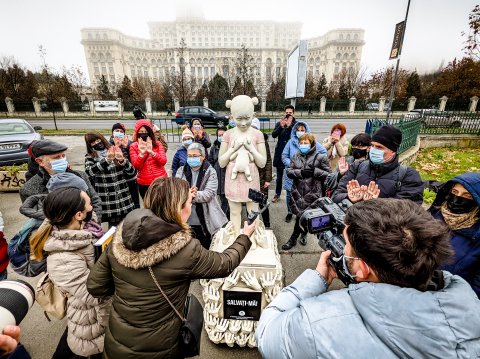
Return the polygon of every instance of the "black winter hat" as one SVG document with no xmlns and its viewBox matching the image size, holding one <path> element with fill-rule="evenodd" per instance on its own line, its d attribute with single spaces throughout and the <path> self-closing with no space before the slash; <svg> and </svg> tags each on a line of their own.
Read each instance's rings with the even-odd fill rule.
<svg viewBox="0 0 480 359">
<path fill-rule="evenodd" d="M 378 142 L 393 151 L 398 152 L 399 147 L 402 141 L 402 132 L 397 128 L 391 125 L 386 125 L 381 127 L 373 134 L 372 138 L 372 142 Z"/>
<path fill-rule="evenodd" d="M 371 140 L 372 142 L 371 136 L 365 133 L 359 133 L 352 138 L 350 142 L 352 146 L 371 146 Z"/>
<path fill-rule="evenodd" d="M 49 155 L 65 151 L 69 148 L 68 147 L 62 144 L 49 140 L 41 140 L 35 142 L 31 144 L 30 149 L 31 153 L 35 159 L 43 155 Z"/>
<path fill-rule="evenodd" d="M 124 125 L 120 123 L 115 123 L 112 127 L 112 134 L 115 130 L 120 129 L 125 133 L 126 133 L 126 129 Z"/>
</svg>

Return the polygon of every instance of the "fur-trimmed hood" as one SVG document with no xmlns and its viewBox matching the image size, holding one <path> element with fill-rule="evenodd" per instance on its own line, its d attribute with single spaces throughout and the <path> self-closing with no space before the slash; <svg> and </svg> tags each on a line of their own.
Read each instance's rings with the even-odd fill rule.
<svg viewBox="0 0 480 359">
<path fill-rule="evenodd" d="M 120 225 L 114 236 L 112 247 L 113 254 L 119 263 L 126 267 L 135 269 L 144 268 L 155 265 L 172 257 L 187 245 L 192 239 L 191 234 L 176 224 L 168 223 L 156 216 L 149 209 L 138 209 L 131 212 Z"/>
</svg>

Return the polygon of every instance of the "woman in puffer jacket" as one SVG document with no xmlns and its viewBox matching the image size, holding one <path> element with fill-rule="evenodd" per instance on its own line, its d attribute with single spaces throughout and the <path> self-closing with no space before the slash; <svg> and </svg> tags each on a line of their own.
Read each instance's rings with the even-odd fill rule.
<svg viewBox="0 0 480 359">
<path fill-rule="evenodd" d="M 30 244 L 31 253 L 35 259 L 39 260 L 47 256 L 47 271 L 51 280 L 58 289 L 68 295 L 67 306 L 67 329 L 60 340 L 52 359 L 60 358 L 65 359 L 82 357 L 101 358 L 104 345 L 104 337 L 108 319 L 110 300 L 93 298 L 88 292 L 86 286 L 87 279 L 95 260 L 93 243 L 97 240 L 91 232 L 83 229 L 84 223 L 89 221 L 93 213 L 90 199 L 86 193 L 76 188 L 68 187 L 53 191 L 46 197 L 43 207 L 47 219 L 31 239 Z"/>
<path fill-rule="evenodd" d="M 289 203 L 290 210 L 296 217 L 294 230 L 290 238 L 281 248 L 285 250 L 288 250 L 295 246 L 299 235 L 301 234 L 300 244 L 306 245 L 307 232 L 300 229 L 299 221 L 301 216 L 305 210 L 313 205 L 315 201 L 323 196 L 324 189 L 324 183 L 330 171 L 328 160 L 325 154 L 319 153 L 316 147 L 315 137 L 311 134 L 303 134 L 299 139 L 299 150 L 294 156 L 287 171 L 288 178 L 292 179 L 293 183 L 291 191 L 291 199 Z"/>
<path fill-rule="evenodd" d="M 143 199 L 147 191 L 149 186 L 156 178 L 168 176 L 164 167 L 167 161 L 167 158 L 163 147 L 160 142 L 156 140 L 152 126 L 149 120 L 138 120 L 135 124 L 133 140 L 135 141 L 130 146 L 130 161 L 138 172 L 137 179 L 140 195 Z"/>
</svg>

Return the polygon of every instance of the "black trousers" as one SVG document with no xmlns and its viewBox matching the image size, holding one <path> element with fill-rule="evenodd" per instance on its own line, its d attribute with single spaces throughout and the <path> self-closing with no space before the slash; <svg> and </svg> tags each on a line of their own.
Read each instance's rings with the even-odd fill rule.
<svg viewBox="0 0 480 359">
<path fill-rule="evenodd" d="M 220 202 L 222 211 L 224 212 L 228 219 L 230 219 L 230 213 L 229 204 L 227 199 L 225 195 L 223 194 L 219 194 Z"/>
<path fill-rule="evenodd" d="M 131 196 L 136 209 L 140 208 L 140 204 L 139 189 L 138 184 L 135 179 L 130 181 L 127 181 L 127 185 L 128 185 Z"/>
<path fill-rule="evenodd" d="M 138 190 L 140 195 L 142 199 L 143 200 L 147 191 L 149 187 L 149 185 L 144 185 L 138 184 Z"/>
<path fill-rule="evenodd" d="M 302 231 L 299 224 L 300 217 L 298 216 L 297 215 L 295 222 L 295 224 L 293 232 L 291 236 L 292 239 L 298 239 L 299 235 L 303 234 L 301 235 L 307 234 L 307 231 Z"/>
<path fill-rule="evenodd" d="M 193 225 L 191 227 L 194 232 L 195 238 L 198 239 L 204 248 L 208 249 L 210 248 L 211 240 L 211 235 L 208 233 L 204 233 L 203 229 L 201 225 Z"/>
<path fill-rule="evenodd" d="M 268 208 L 263 212 L 262 213 L 262 219 L 264 223 L 265 227 L 271 227 L 270 218 L 269 208 Z M 263 189 L 263 183 L 261 184 L 262 188 L 262 192 L 268 199 L 268 189 L 266 190 Z M 259 206 L 260 210 L 264 208 L 265 207 L 261 204 L 259 204 Z"/>
<path fill-rule="evenodd" d="M 276 187 L 275 192 L 277 196 L 280 196 L 282 191 L 283 184 L 283 180 L 284 168 L 282 167 L 276 167 Z"/>
<path fill-rule="evenodd" d="M 52 359 L 84 359 L 82 358 L 88 359 L 86 358 L 95 359 L 101 359 L 102 357 L 102 353 L 97 354 L 89 356 L 89 357 L 80 356 L 73 353 L 68 345 L 67 340 L 68 333 L 68 329 L 67 327 L 62 336 L 52 357 Z"/>
</svg>

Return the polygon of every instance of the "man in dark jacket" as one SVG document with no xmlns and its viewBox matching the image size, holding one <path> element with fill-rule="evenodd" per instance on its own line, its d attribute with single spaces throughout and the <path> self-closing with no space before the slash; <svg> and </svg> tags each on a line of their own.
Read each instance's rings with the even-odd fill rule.
<svg viewBox="0 0 480 359">
<path fill-rule="evenodd" d="M 31 152 L 39 166 L 39 170 L 37 174 L 30 179 L 23 187 L 20 191 L 20 196 L 23 203 L 30 195 L 48 194 L 47 184 L 51 177 L 59 173 L 68 172 L 72 173 L 80 177 L 87 183 L 88 189 L 86 192 L 89 196 L 94 210 L 99 219 L 102 215 L 102 204 L 100 198 L 92 186 L 88 177 L 85 172 L 72 170 L 66 159 L 66 153 L 67 147 L 62 144 L 48 140 L 41 140 L 32 145 Z"/>
<path fill-rule="evenodd" d="M 138 104 L 135 104 L 133 110 L 133 114 L 136 120 L 142 119 L 146 119 L 146 115 L 143 112 L 141 108 Z"/>
<path fill-rule="evenodd" d="M 274 154 L 273 165 L 276 169 L 277 174 L 276 179 L 276 192 L 271 202 L 277 202 L 281 194 L 283 182 L 283 174 L 285 166 L 282 161 L 282 153 L 286 144 L 290 140 L 291 136 L 291 132 L 294 125 L 296 121 L 294 115 L 295 108 L 291 105 L 287 105 L 284 109 L 285 110 L 285 114 L 280 121 L 276 124 L 272 134 L 273 139 L 278 137 L 277 143 Z"/>
<path fill-rule="evenodd" d="M 377 130 L 372 137 L 369 159 L 352 165 L 349 170 L 341 179 L 337 189 L 332 196 L 332 200 L 337 203 L 347 198 L 353 203 L 374 198 L 390 198 L 409 199 L 419 204 L 423 203 L 423 183 L 417 171 L 409 167 L 402 166 L 399 162 L 397 153 L 402 140 L 402 132 L 397 128 L 390 125 L 385 125 Z"/>
</svg>

